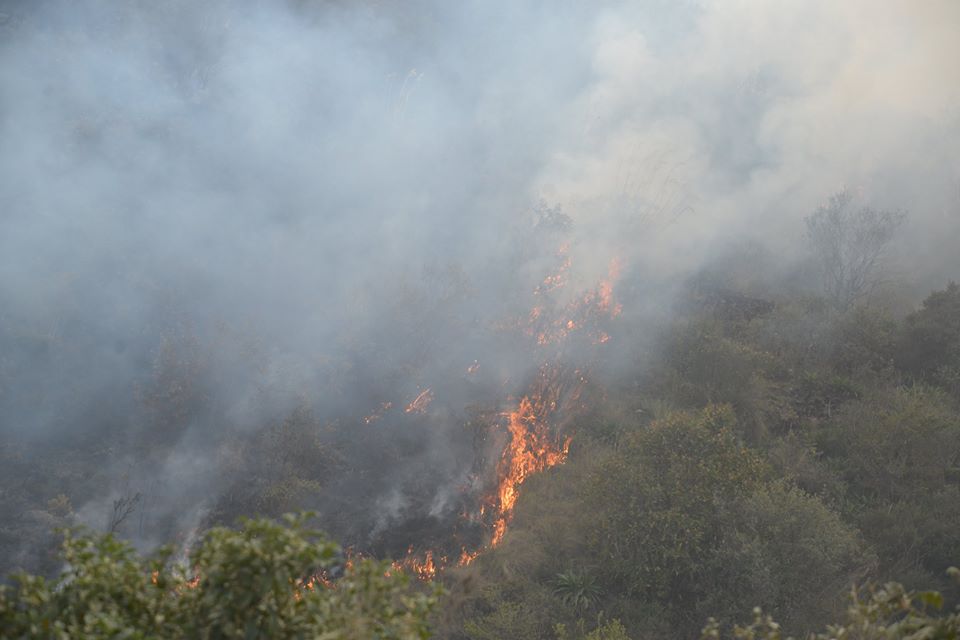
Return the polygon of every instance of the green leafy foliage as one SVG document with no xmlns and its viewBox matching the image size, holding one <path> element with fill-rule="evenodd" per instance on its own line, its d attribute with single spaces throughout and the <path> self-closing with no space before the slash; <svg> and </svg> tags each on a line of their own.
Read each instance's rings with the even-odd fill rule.
<svg viewBox="0 0 960 640">
<path fill-rule="evenodd" d="M 596 606 L 600 600 L 601 589 L 595 578 L 590 573 L 567 570 L 557 575 L 554 588 L 554 594 L 558 596 L 564 604 L 578 611 L 588 610 Z"/>
<path fill-rule="evenodd" d="M 222 528 L 212 529 L 192 555 L 189 572 L 171 563 L 169 549 L 148 562 L 140 559 L 130 546 L 110 536 L 67 535 L 62 549 L 67 568 L 55 582 L 24 574 L 16 576 L 13 587 L 0 589 L 0 623 L 5 638 L 318 638 L 333 640 L 387 639 L 411 640 L 429 637 L 428 617 L 437 597 L 412 588 L 406 575 L 392 575 L 387 564 L 366 560 L 351 564 L 332 587 L 316 586 L 307 581 L 315 571 L 338 569 L 343 560 L 338 546 L 306 526 L 306 517 L 287 516 L 283 525 L 267 520 L 248 520 L 239 531 Z"/>
<path fill-rule="evenodd" d="M 580 628 L 574 634 L 569 631 L 566 625 L 561 624 L 557 624 L 555 628 L 556 640 L 572 640 L 575 638 L 582 640 L 630 640 L 625 627 L 617 618 L 606 623 L 598 625 L 595 629 L 585 634 Z"/>
<path fill-rule="evenodd" d="M 875 545 L 880 556 L 882 575 L 887 578 L 895 577 L 920 584 L 935 584 L 936 577 L 960 555 L 960 484 L 960 419 L 951 401 L 938 389 L 921 385 L 871 392 L 860 401 L 848 405 L 821 428 L 818 440 L 825 460 L 844 482 L 843 511 Z"/>
<path fill-rule="evenodd" d="M 497 604 L 489 611 L 466 621 L 464 628 L 465 636 L 471 640 L 499 640 L 503 638 L 514 638 L 518 640 L 534 640 L 545 637 L 545 633 L 549 623 L 545 616 L 541 615 L 527 598 L 517 601 L 492 599 Z"/>
<path fill-rule="evenodd" d="M 893 582 L 878 586 L 869 587 L 864 595 L 853 591 L 845 622 L 828 625 L 825 631 L 807 636 L 808 640 L 838 640 L 845 639 L 870 640 L 955 640 L 960 637 L 960 611 L 945 615 L 937 615 L 943 607 L 943 597 L 937 591 L 911 592 L 898 583 Z M 754 620 L 747 626 L 734 626 L 731 636 L 739 640 L 780 640 L 785 637 L 780 626 L 771 615 L 765 615 L 760 608 L 754 608 Z M 712 618 L 702 632 L 701 640 L 721 639 L 721 625 Z M 952 568 L 948 572 L 956 579 L 960 572 Z"/>
<path fill-rule="evenodd" d="M 960 386 L 956 385 L 960 368 L 960 286 L 952 281 L 944 290 L 933 292 L 923 303 L 922 308 L 908 317 L 897 344 L 897 362 L 900 367 L 914 376 L 943 384 L 960 399 Z"/>
<path fill-rule="evenodd" d="M 870 564 L 871 558 L 860 551 L 857 535 L 815 497 L 787 484 L 772 481 L 760 455 L 737 441 L 733 414 L 729 407 L 712 406 L 699 413 L 676 413 L 629 437 L 616 455 L 603 464 L 586 491 L 587 502 L 603 505 L 590 522 L 605 586 L 638 600 L 656 603 L 675 627 L 688 631 L 711 611 L 735 611 L 759 602 L 777 608 L 798 624 L 808 618 L 825 615 L 835 606 L 835 596 Z M 821 586 L 815 593 L 793 586 L 814 582 Z"/>
<path fill-rule="evenodd" d="M 847 378 L 835 375 L 827 376 L 811 373 L 802 376 L 795 388 L 795 402 L 800 416 L 822 419 L 832 417 L 834 411 L 845 403 L 860 397 L 861 391 Z"/>
</svg>

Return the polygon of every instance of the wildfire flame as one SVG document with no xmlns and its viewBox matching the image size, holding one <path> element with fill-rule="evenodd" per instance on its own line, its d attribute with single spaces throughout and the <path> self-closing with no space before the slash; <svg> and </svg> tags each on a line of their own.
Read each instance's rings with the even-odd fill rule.
<svg viewBox="0 0 960 640">
<path fill-rule="evenodd" d="M 469 551 L 464 547 L 459 558 L 458 562 L 458 566 L 465 566 L 470 564 L 481 553 L 482 549 L 475 550 L 473 553 Z"/>
<path fill-rule="evenodd" d="M 534 296 L 540 296 L 538 303 L 531 309 L 525 321 L 524 332 L 534 337 L 539 346 L 546 346 L 562 342 L 575 332 L 584 332 L 594 344 L 601 344 L 609 340 L 609 336 L 601 329 L 600 324 L 604 318 L 614 318 L 622 314 L 622 305 L 614 301 L 614 288 L 622 270 L 622 262 L 616 258 L 610 261 L 607 276 L 593 288 L 561 305 L 552 300 L 546 294 L 565 285 L 567 280 L 563 276 L 569 267 L 569 259 L 562 248 L 564 260 L 559 270 L 547 278 L 534 291 Z M 524 325 L 523 320 L 518 323 Z"/>
<path fill-rule="evenodd" d="M 569 245 L 565 243 L 559 249 L 557 254 L 562 260 L 556 272 L 546 276 L 540 285 L 534 290 L 534 295 L 539 295 L 565 286 L 568 279 L 567 274 L 570 269 L 572 263 L 568 253 Z"/>
<path fill-rule="evenodd" d="M 425 413 L 426 409 L 433 400 L 433 394 L 430 388 L 428 388 L 423 391 L 406 407 L 405 412 L 408 413 Z"/>
<path fill-rule="evenodd" d="M 489 545 L 494 548 L 502 541 L 507 525 L 511 519 L 521 486 L 529 476 L 564 462 L 568 453 L 572 437 L 560 439 L 554 436 L 546 418 L 558 408 L 562 387 L 558 372 L 543 367 L 531 393 L 520 400 L 516 409 L 506 414 L 510 442 L 505 449 L 498 464 L 498 479 L 492 537 Z"/>
<path fill-rule="evenodd" d="M 393 403 L 388 401 L 382 403 L 378 409 L 363 419 L 364 424 L 371 424 L 381 418 L 385 412 L 392 408 Z"/>
<path fill-rule="evenodd" d="M 622 305 L 613 301 L 613 290 L 614 284 L 619 277 L 622 270 L 622 262 L 617 258 L 613 258 L 610 262 L 608 269 L 608 277 L 599 284 L 598 291 L 598 308 L 613 317 L 619 316 L 622 311 Z"/>
<path fill-rule="evenodd" d="M 392 566 L 395 570 L 410 572 L 419 579 L 425 581 L 430 581 L 436 576 L 437 572 L 447 564 L 447 557 L 434 558 L 434 552 L 428 549 L 424 554 L 422 558 L 414 552 L 413 547 L 409 547 L 406 558 L 400 561 L 393 561 Z"/>
<path fill-rule="evenodd" d="M 550 423 L 578 402 L 586 378 L 579 370 L 568 376 L 556 366 L 544 365 L 535 381 L 511 411 L 501 414 L 509 439 L 497 463 L 495 489 L 484 499 L 476 512 L 464 515 L 468 521 L 487 523 L 490 534 L 488 545 L 471 551 L 464 546 L 456 565 L 467 566 L 485 549 L 495 547 L 501 543 L 511 520 L 521 487 L 530 476 L 563 463 L 567 458 L 572 437 L 558 435 Z M 582 332 L 595 345 L 606 344 L 611 336 L 603 329 L 603 318 L 613 319 L 622 313 L 622 306 L 614 300 L 614 288 L 623 267 L 619 259 L 610 260 L 607 276 L 593 288 L 564 304 L 556 304 L 550 293 L 566 286 L 571 265 L 567 244 L 558 250 L 559 267 L 539 284 L 533 292 L 539 299 L 524 321 L 520 320 L 514 326 L 520 328 L 543 346 L 563 341 L 574 332 Z M 406 559 L 394 565 L 412 571 L 422 579 L 429 580 L 446 566 L 447 557 L 435 558 L 431 551 L 420 557 L 410 549 Z M 432 398 L 427 389 L 408 406 L 407 412 L 422 411 Z M 468 368 L 468 373 L 475 372 L 476 362 Z"/>
<path fill-rule="evenodd" d="M 574 414 L 586 380 L 582 372 L 547 364 L 541 367 L 538 376 L 511 410 L 500 414 L 490 425 L 506 429 L 508 440 L 496 464 L 496 484 L 481 501 L 477 509 L 462 513 L 465 521 L 484 524 L 489 534 L 488 543 L 472 551 L 464 545 L 456 562 L 458 566 L 468 565 L 484 551 L 501 543 L 511 521 L 522 485 L 533 475 L 563 463 L 567 459 L 572 437 L 560 435 L 560 420 Z M 592 288 L 561 303 L 554 299 L 552 292 L 567 286 L 571 264 L 567 245 L 562 245 L 557 254 L 561 262 L 554 272 L 546 276 L 533 292 L 537 302 L 525 319 L 521 317 L 497 326 L 504 329 L 519 330 L 532 337 L 542 346 L 562 341 L 578 331 L 596 345 L 607 343 L 611 339 L 602 322 L 619 316 L 623 307 L 614 299 L 614 287 L 622 269 L 619 259 L 610 260 L 607 276 Z M 388 572 L 399 571 L 410 573 L 421 580 L 431 581 L 450 564 L 448 557 L 433 550 L 415 552 L 411 545 L 404 558 L 393 562 Z M 405 408 L 406 414 L 425 413 L 434 398 L 432 390 L 426 387 Z M 385 401 L 377 410 L 363 420 L 367 424 L 377 421 L 393 404 Z M 326 576 L 318 576 L 303 586 L 309 589 L 318 584 L 335 588 L 335 582 Z M 476 374 L 480 366 L 475 359 L 465 370 L 468 375 Z M 348 549 L 346 562 L 348 566 L 359 556 Z"/>
</svg>

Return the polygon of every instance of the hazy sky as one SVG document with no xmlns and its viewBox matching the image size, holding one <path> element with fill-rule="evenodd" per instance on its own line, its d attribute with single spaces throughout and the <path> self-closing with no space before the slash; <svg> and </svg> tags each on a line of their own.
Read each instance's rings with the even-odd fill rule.
<svg viewBox="0 0 960 640">
<path fill-rule="evenodd" d="M 189 336 L 208 392 L 218 410 L 193 418 L 182 451 L 198 457 L 197 435 L 229 425 L 250 429 L 306 398 L 332 415 L 370 406 L 377 388 L 406 398 L 483 354 L 489 383 L 520 377 L 538 364 L 489 330 L 498 321 L 527 311 L 528 293 L 553 265 L 557 244 L 570 242 L 572 296 L 605 274 L 613 257 L 621 259 L 630 282 L 658 283 L 696 271 L 735 241 L 755 238 L 788 263 L 803 258 L 802 219 L 844 186 L 868 206 L 905 209 L 911 214 L 898 243 L 899 278 L 928 289 L 960 274 L 960 2 L 884 0 L 565 2 L 469 1 L 363 2 L 5 1 L 0 10 L 0 431 L 76 435 L 136 416 L 136 385 L 148 381 L 170 336 Z M 537 202 L 560 206 L 574 223 L 563 239 L 535 229 Z M 451 385 L 446 401 L 453 411 L 469 403 L 469 392 Z M 184 452 L 159 473 L 174 475 L 185 466 Z"/>
</svg>

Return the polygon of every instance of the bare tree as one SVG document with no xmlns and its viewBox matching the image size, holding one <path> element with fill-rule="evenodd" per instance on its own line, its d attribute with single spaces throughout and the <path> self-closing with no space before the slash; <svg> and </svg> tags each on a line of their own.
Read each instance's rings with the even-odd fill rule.
<svg viewBox="0 0 960 640">
<path fill-rule="evenodd" d="M 886 210 L 880 211 L 867 207 L 856 208 L 852 206 L 853 198 L 849 191 L 844 190 L 830 197 L 829 204 L 820 207 L 805 220 L 807 229 L 806 235 L 822 271 L 826 293 L 838 308 L 845 309 L 873 291 L 880 282 L 882 263 L 888 247 L 905 216 L 903 212 Z"/>
<path fill-rule="evenodd" d="M 141 499 L 142 495 L 138 492 L 133 494 L 128 493 L 113 501 L 113 510 L 109 519 L 107 533 L 115 533 L 124 521 L 133 513 Z"/>
</svg>

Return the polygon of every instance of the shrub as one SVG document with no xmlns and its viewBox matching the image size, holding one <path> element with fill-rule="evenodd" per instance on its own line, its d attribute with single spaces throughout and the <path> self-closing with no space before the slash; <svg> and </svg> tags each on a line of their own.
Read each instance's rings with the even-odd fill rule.
<svg viewBox="0 0 960 640">
<path fill-rule="evenodd" d="M 25 573 L 14 577 L 14 587 L 0 588 L 0 625 L 6 638 L 291 638 L 320 637 L 335 640 L 364 640 L 374 638 L 412 640 L 429 637 L 427 618 L 437 598 L 411 588 L 407 576 L 392 574 L 387 564 L 367 560 L 348 564 L 343 574 L 331 588 L 309 581 L 319 571 L 337 572 L 344 565 L 339 547 L 307 527 L 305 517 L 285 516 L 283 525 L 267 520 L 248 520 L 239 531 L 222 528 L 212 529 L 191 556 L 190 571 L 171 564 L 169 548 L 151 560 L 141 560 L 129 545 L 109 536 L 67 535 L 62 551 L 67 567 L 54 583 Z"/>
</svg>

